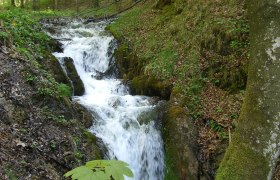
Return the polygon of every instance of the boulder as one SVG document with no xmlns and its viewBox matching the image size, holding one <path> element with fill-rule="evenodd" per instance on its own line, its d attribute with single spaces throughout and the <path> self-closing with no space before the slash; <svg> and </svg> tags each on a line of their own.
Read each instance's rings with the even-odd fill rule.
<svg viewBox="0 0 280 180">
<path fill-rule="evenodd" d="M 197 140 L 197 130 L 191 117 L 188 113 L 187 110 L 180 105 L 179 106 L 175 96 L 171 97 L 172 99 L 169 101 L 168 106 L 163 118 L 163 128 L 164 126 L 163 134 L 163 138 L 165 147 L 166 163 L 165 161 L 166 166 L 165 179 L 171 179 L 192 180 L 196 180 L 198 176 L 199 163 L 197 157 L 198 148 L 196 140 Z"/>
<path fill-rule="evenodd" d="M 65 67 L 67 74 L 67 75 L 72 82 L 73 88 L 73 94 L 76 96 L 80 96 L 84 94 L 85 90 L 84 85 L 77 72 L 72 58 L 68 57 L 64 57 L 63 59 Z"/>
</svg>

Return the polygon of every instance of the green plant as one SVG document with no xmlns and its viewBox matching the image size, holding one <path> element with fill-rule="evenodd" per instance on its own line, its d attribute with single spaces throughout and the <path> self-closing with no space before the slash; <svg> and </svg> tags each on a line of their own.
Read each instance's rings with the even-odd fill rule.
<svg viewBox="0 0 280 180">
<path fill-rule="evenodd" d="M 57 87 L 58 93 L 58 95 L 61 97 L 70 97 L 71 95 L 71 88 L 65 84 L 61 83 L 60 84 L 59 83 Z"/>
<path fill-rule="evenodd" d="M 220 113 L 224 112 L 223 111 L 223 109 L 219 107 L 218 106 L 215 110 L 215 112 Z"/>
<path fill-rule="evenodd" d="M 50 146 L 52 150 L 55 150 L 57 148 L 57 144 L 53 139 L 50 143 Z"/>
<path fill-rule="evenodd" d="M 29 74 L 28 74 L 26 78 L 26 80 L 28 83 L 32 83 L 33 82 L 37 79 L 36 76 Z"/>
<path fill-rule="evenodd" d="M 64 174 L 65 177 L 70 177 L 70 175 L 73 180 L 91 180 L 95 179 L 100 180 L 112 180 L 110 179 L 119 180 L 124 180 L 124 176 L 133 177 L 133 172 L 129 169 L 128 164 L 122 161 L 114 160 L 93 160 L 95 161 L 90 161 L 88 162 L 83 166 L 78 167 Z"/>
<path fill-rule="evenodd" d="M 42 95 L 46 96 L 44 95 L 53 96 L 55 94 L 54 90 L 50 88 L 44 87 L 39 87 L 38 90 L 38 94 Z"/>
<path fill-rule="evenodd" d="M 225 131 L 224 127 L 219 124 L 215 121 L 213 120 L 209 120 L 207 123 L 213 131 L 217 132 L 221 138 L 226 139 L 228 138 L 228 135 Z"/>
</svg>

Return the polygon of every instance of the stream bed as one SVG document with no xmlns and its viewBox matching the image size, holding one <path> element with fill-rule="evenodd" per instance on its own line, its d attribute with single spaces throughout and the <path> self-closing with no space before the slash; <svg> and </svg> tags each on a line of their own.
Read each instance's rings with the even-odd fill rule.
<svg viewBox="0 0 280 180">
<path fill-rule="evenodd" d="M 104 22 L 84 24 L 80 21 L 75 21 L 61 26 L 52 26 L 55 30 L 49 35 L 53 38 L 58 39 L 63 45 L 63 53 L 53 53 L 63 67 L 63 57 L 72 57 L 76 69 L 85 87 L 85 93 L 81 96 L 72 96 L 73 100 L 83 105 L 92 113 L 93 119 L 93 126 L 88 130 L 101 139 L 107 150 L 105 154 L 105 158 L 122 160 L 128 163 L 134 174 L 134 180 L 164 180 L 164 156 L 163 143 L 160 130 L 160 119 L 159 117 L 161 106 L 165 103 L 155 98 L 144 96 L 133 96 L 129 94 L 129 87 L 123 84 L 121 80 L 117 78 L 114 62 L 113 52 L 117 46 L 116 41 L 112 35 L 104 30 L 108 23 Z"/>
</svg>

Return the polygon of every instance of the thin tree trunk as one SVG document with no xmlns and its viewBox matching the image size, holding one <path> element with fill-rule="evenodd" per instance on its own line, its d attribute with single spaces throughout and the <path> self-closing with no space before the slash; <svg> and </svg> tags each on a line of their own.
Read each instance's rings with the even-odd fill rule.
<svg viewBox="0 0 280 180">
<path fill-rule="evenodd" d="M 57 0 L 53 0 L 53 10 L 57 10 L 58 8 L 58 4 Z"/>
<path fill-rule="evenodd" d="M 20 0 L 20 7 L 23 8 L 24 8 L 24 0 Z"/>
<path fill-rule="evenodd" d="M 76 12 L 79 13 L 79 7 L 78 0 L 76 0 Z"/>
<path fill-rule="evenodd" d="M 32 8 L 35 12 L 36 8 L 36 0 L 33 0 L 32 3 Z"/>
<path fill-rule="evenodd" d="M 14 8 L 16 5 L 15 0 L 11 0 L 11 4 Z"/>
</svg>

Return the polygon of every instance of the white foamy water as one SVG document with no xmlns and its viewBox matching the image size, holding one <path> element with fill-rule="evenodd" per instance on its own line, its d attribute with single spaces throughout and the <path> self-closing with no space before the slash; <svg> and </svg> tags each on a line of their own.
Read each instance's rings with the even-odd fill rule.
<svg viewBox="0 0 280 180">
<path fill-rule="evenodd" d="M 134 180 L 164 180 L 164 161 L 163 144 L 160 132 L 155 126 L 155 121 L 157 118 L 156 110 L 159 104 L 154 102 L 152 98 L 141 96 L 135 96 L 129 95 L 128 88 L 122 82 L 111 75 L 110 78 L 106 77 L 100 77 L 100 74 L 104 73 L 110 68 L 112 57 L 112 51 L 114 47 L 112 43 L 114 39 L 110 34 L 106 33 L 104 29 L 106 25 L 104 22 L 84 25 L 79 22 L 74 22 L 66 26 L 61 27 L 56 33 L 50 36 L 60 40 L 63 43 L 64 53 L 53 53 L 57 58 L 66 57 L 71 57 L 74 61 L 75 66 L 79 75 L 83 82 L 85 87 L 85 93 L 83 96 L 73 97 L 73 99 L 83 105 L 91 111 L 94 117 L 93 125 L 89 130 L 102 140 L 108 150 L 108 158 L 121 160 L 127 162 L 134 173 Z"/>
</svg>

